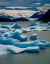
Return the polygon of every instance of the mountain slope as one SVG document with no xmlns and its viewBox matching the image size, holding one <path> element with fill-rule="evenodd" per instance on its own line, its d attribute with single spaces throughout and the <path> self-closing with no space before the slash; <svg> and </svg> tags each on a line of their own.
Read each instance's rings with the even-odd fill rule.
<svg viewBox="0 0 50 64">
<path fill-rule="evenodd" d="M 50 21 L 50 8 L 43 16 L 43 17 L 38 19 L 38 21 L 41 21 L 46 22 Z"/>
<path fill-rule="evenodd" d="M 37 12 L 33 14 L 30 18 L 41 18 L 44 14 L 44 12 L 42 11 L 38 12 Z"/>
<path fill-rule="evenodd" d="M 9 14 L 4 13 L 0 13 L 0 22 L 4 22 L 15 21 L 30 21 L 26 18 L 22 17 L 17 18 L 9 15 Z"/>
</svg>

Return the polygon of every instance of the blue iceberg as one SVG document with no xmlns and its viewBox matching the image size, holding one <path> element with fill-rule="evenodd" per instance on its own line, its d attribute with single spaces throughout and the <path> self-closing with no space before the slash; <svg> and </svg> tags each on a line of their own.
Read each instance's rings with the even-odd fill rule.
<svg viewBox="0 0 50 64">
<path fill-rule="evenodd" d="M 50 43 L 43 40 L 39 40 L 31 41 L 24 42 L 20 42 L 15 39 L 15 40 L 10 38 L 6 39 L 7 38 L 0 38 L 0 52 L 1 50 L 0 56 L 2 54 L 11 53 L 15 53 L 28 52 L 37 52 L 35 53 L 40 52 L 40 49 L 43 49 L 47 47 L 48 46 L 49 48 L 50 44 Z"/>
<path fill-rule="evenodd" d="M 49 27 L 48 25 L 46 29 L 49 30 L 50 30 L 50 24 Z"/>
<path fill-rule="evenodd" d="M 21 28 L 22 32 L 23 33 L 27 33 L 27 29 L 25 28 Z"/>
<path fill-rule="evenodd" d="M 11 38 L 16 39 L 23 42 L 23 41 L 27 41 L 27 35 L 23 35 L 21 30 L 16 30 L 13 32 L 14 31 L 10 32 L 7 32 L 2 35 L 3 38 Z"/>
<path fill-rule="evenodd" d="M 0 28 L 0 33 L 4 33 L 10 31 L 6 29 L 8 28 Z"/>
<path fill-rule="evenodd" d="M 37 24 L 38 23 L 34 22 L 29 25 L 31 26 L 37 26 Z"/>
<path fill-rule="evenodd" d="M 46 47 L 50 47 L 50 42 L 48 42 L 44 40 L 41 40 L 39 41 L 46 44 Z"/>
<path fill-rule="evenodd" d="M 13 34 L 11 35 L 7 38 L 12 38 L 17 39 L 21 41 L 27 41 L 27 36 L 22 34 L 21 32 L 21 34 L 18 32 L 13 32 L 15 33 L 11 33 Z"/>
<path fill-rule="evenodd" d="M 50 22 L 48 22 L 48 27 L 50 24 Z"/>
<path fill-rule="evenodd" d="M 50 47 L 50 42 L 47 42 L 47 47 Z"/>
<path fill-rule="evenodd" d="M 13 25 L 14 23 L 15 22 L 11 22 L 7 25 Z"/>
<path fill-rule="evenodd" d="M 15 23 L 12 27 L 12 28 L 17 29 L 23 28 L 17 23 Z"/>
<path fill-rule="evenodd" d="M 37 40 L 38 39 L 37 34 L 34 34 L 30 35 L 30 40 Z"/>
</svg>

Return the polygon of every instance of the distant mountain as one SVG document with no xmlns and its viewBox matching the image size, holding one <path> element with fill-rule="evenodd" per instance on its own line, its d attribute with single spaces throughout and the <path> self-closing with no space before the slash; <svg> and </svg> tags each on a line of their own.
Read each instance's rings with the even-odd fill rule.
<svg viewBox="0 0 50 64">
<path fill-rule="evenodd" d="M 26 18 L 22 17 L 18 18 L 13 19 L 13 21 L 30 21 Z"/>
<path fill-rule="evenodd" d="M 0 18 L 0 22 L 12 22 L 13 20 L 5 18 Z"/>
<path fill-rule="evenodd" d="M 38 19 L 38 21 L 41 21 L 46 22 L 50 21 L 50 8 L 43 16 L 43 17 Z"/>
<path fill-rule="evenodd" d="M 37 12 L 33 14 L 30 18 L 40 18 L 46 13 L 42 11 L 38 12 Z"/>
<path fill-rule="evenodd" d="M 22 17 L 17 18 L 9 15 L 9 14 L 4 13 L 0 13 L 0 22 L 4 22 L 15 21 L 30 21 L 26 18 Z"/>
<path fill-rule="evenodd" d="M 0 13 L 0 18 L 5 18 L 10 19 L 14 19 L 14 17 L 9 15 L 9 14 L 4 13 Z"/>
<path fill-rule="evenodd" d="M 9 15 L 9 14 L 4 13 L 0 13 L 0 22 L 12 22 L 14 18 L 14 17 Z"/>
</svg>

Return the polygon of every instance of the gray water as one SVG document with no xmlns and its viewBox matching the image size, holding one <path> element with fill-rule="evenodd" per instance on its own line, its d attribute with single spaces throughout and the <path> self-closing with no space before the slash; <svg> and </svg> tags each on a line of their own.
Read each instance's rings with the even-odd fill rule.
<svg viewBox="0 0 50 64">
<path fill-rule="evenodd" d="M 0 64 L 50 64 L 50 47 L 47 48 L 42 50 L 41 49 L 40 53 L 26 53 L 14 54 L 10 54 L 0 55 Z M 39 39 L 42 39 L 50 42 L 50 31 L 32 31 L 24 34 L 28 36 L 28 40 L 29 40 L 29 36 L 32 34 L 37 34 Z M 29 27 L 29 26 L 31 22 L 18 22 L 21 26 L 26 28 Z M 0 23 L 1 24 L 8 24 L 8 22 L 2 23 L 4 22 Z"/>
</svg>

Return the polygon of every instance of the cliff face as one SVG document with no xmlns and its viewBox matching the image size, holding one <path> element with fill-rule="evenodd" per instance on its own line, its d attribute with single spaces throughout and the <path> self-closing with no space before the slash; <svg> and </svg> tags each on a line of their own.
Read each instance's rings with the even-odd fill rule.
<svg viewBox="0 0 50 64">
<path fill-rule="evenodd" d="M 46 22 L 50 21 L 50 8 L 43 16 L 43 17 L 38 19 L 38 21 L 41 21 Z"/>
<path fill-rule="evenodd" d="M 41 18 L 44 14 L 44 12 L 40 11 L 41 12 L 37 12 L 33 14 L 30 18 Z"/>
</svg>

